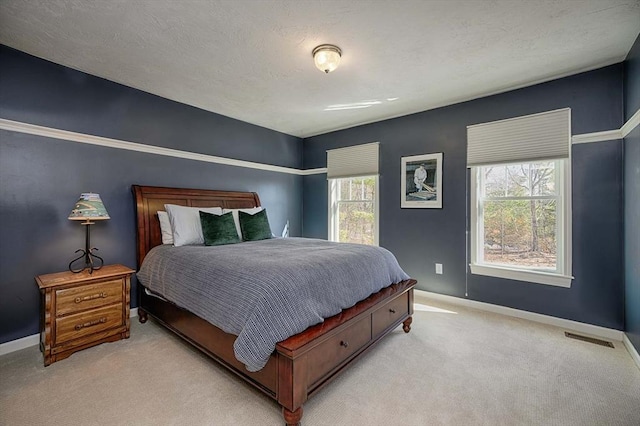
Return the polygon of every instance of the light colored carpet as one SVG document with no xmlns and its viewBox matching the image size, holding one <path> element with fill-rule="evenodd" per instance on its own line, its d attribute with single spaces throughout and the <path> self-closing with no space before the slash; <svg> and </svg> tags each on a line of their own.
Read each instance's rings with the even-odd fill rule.
<svg viewBox="0 0 640 426">
<path fill-rule="evenodd" d="M 616 341 L 614 349 L 565 338 L 562 329 L 418 298 L 411 334 L 397 329 L 347 372 L 308 401 L 304 407 L 303 425 L 546 425 L 640 425 L 640 372 L 621 343 Z M 0 425 L 283 425 L 280 409 L 275 402 L 247 385 L 151 321 L 143 325 L 133 320 L 130 340 L 105 344 L 80 352 L 44 369 L 38 348 L 30 348 L 0 357 Z"/>
</svg>

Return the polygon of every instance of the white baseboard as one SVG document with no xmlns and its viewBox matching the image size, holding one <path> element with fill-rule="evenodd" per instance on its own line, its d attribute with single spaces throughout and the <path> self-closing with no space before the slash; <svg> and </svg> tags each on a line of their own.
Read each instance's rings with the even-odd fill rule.
<svg viewBox="0 0 640 426">
<path fill-rule="evenodd" d="M 640 356 L 637 350 L 627 336 L 624 334 L 623 338 L 623 342 L 628 351 L 635 363 L 638 368 L 640 369 Z"/>
<path fill-rule="evenodd" d="M 598 326 L 565 319 L 550 316 L 482 302 L 451 296 L 419 290 L 415 290 L 415 295 L 448 303 L 501 314 L 508 316 L 525 319 L 536 322 L 555 326 L 595 337 L 622 342 L 625 336 L 623 331 Z"/>
<path fill-rule="evenodd" d="M 40 336 L 39 334 L 35 334 L 7 342 L 0 345 L 0 356 L 6 354 L 20 350 L 30 347 L 38 345 Z"/>
<path fill-rule="evenodd" d="M 30 347 L 39 345 L 40 334 L 33 334 L 25 337 L 0 344 L 0 356 Z M 137 317 L 138 313 L 138 308 L 131 308 L 130 311 L 130 318 Z"/>
</svg>

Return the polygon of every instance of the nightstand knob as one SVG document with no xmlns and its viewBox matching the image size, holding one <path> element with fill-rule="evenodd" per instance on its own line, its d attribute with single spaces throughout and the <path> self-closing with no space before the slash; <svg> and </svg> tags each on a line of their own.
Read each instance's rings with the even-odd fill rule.
<svg viewBox="0 0 640 426">
<path fill-rule="evenodd" d="M 346 348 L 348 347 L 348 342 L 344 341 L 341 341 L 340 344 L 340 346 L 344 346 L 342 347 Z"/>
<path fill-rule="evenodd" d="M 394 314 L 397 312 L 393 309 L 389 309 L 389 312 L 393 314 Z"/>
</svg>

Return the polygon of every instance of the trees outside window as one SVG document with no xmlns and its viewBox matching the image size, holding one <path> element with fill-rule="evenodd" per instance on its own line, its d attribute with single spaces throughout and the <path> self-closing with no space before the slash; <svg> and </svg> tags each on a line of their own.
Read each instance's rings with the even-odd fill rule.
<svg viewBox="0 0 640 426">
<path fill-rule="evenodd" d="M 556 213 L 558 201 L 556 190 L 555 168 L 552 162 L 483 167 L 481 180 L 484 226 L 484 262 L 491 263 L 539 268 L 552 270 L 556 269 L 557 241 L 556 236 Z"/>
<path fill-rule="evenodd" d="M 330 241 L 377 245 L 378 212 L 377 197 L 377 176 L 365 176 L 361 177 L 329 179 L 330 192 L 329 207 L 329 237 Z"/>
<path fill-rule="evenodd" d="M 548 283 L 544 277 L 539 281 L 529 275 L 521 276 L 508 274 L 509 269 L 568 277 L 570 269 L 569 217 L 566 200 L 569 192 L 565 184 L 565 160 L 545 161 L 482 166 L 472 168 L 473 197 L 472 202 L 472 267 L 472 272 L 488 275 L 486 268 L 502 268 L 507 271 L 494 276 Z"/>
</svg>

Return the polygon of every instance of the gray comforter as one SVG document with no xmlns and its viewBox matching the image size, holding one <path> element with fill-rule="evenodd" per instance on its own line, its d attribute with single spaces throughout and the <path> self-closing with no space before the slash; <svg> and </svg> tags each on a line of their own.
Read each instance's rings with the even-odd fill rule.
<svg viewBox="0 0 640 426">
<path fill-rule="evenodd" d="M 238 336 L 234 344 L 235 357 L 250 371 L 257 371 L 264 367 L 277 343 L 318 323 L 389 285 L 409 278 L 392 254 L 384 248 L 354 244 L 334 243 L 323 240 L 300 238 L 275 239 L 213 247 L 197 246 L 174 247 L 166 245 L 156 247 L 147 254 L 137 277 L 145 287 L 179 306 L 183 307 L 227 332 Z"/>
</svg>

